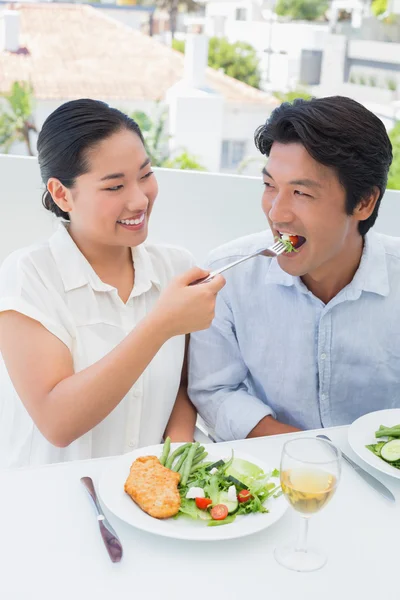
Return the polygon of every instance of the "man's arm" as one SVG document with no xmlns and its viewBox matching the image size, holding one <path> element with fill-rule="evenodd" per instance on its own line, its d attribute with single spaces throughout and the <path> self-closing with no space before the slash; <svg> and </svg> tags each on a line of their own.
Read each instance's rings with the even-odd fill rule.
<svg viewBox="0 0 400 600">
<path fill-rule="evenodd" d="M 274 411 L 260 399 L 250 393 L 244 383 L 248 373 L 248 369 L 243 360 L 236 336 L 233 315 L 223 292 L 217 297 L 216 315 L 210 328 L 191 335 L 189 358 L 189 396 L 207 425 L 214 431 L 218 440 L 242 439 L 296 430 L 276 421 Z"/>
<path fill-rule="evenodd" d="M 262 436 L 275 435 L 286 433 L 291 433 L 295 432 L 300 431 L 300 429 L 283 423 L 278 421 L 271 416 L 267 416 L 262 419 L 250 432 L 247 437 L 249 438 L 262 437 Z"/>
<path fill-rule="evenodd" d="M 194 433 L 197 415 L 196 409 L 189 399 L 187 389 L 188 382 L 187 371 L 187 356 L 189 336 L 186 336 L 185 347 L 185 354 L 182 371 L 180 384 L 175 403 L 164 434 L 164 439 L 169 436 L 172 442 L 192 442 L 194 437 Z"/>
</svg>

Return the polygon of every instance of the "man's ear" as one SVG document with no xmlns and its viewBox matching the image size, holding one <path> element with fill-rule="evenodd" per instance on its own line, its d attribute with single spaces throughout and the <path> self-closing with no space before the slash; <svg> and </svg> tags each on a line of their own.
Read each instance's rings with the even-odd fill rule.
<svg viewBox="0 0 400 600">
<path fill-rule="evenodd" d="M 54 178 L 50 178 L 47 183 L 47 189 L 51 195 L 53 200 L 61 210 L 67 213 L 72 210 L 72 196 L 70 190 L 63 185 L 58 179 Z"/>
<path fill-rule="evenodd" d="M 374 210 L 377 202 L 380 195 L 380 189 L 374 185 L 372 192 L 363 198 L 357 206 L 353 214 L 356 216 L 357 220 L 361 221 L 365 221 L 370 217 Z"/>
</svg>

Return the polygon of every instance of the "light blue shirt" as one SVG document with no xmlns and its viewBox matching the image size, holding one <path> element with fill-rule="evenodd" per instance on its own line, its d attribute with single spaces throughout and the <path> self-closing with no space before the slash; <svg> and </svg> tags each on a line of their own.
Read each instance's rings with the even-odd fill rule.
<svg viewBox="0 0 400 600">
<path fill-rule="evenodd" d="M 350 423 L 365 413 L 386 408 L 400 407 L 400 238 L 368 232 L 360 265 L 352 281 L 326 305 L 311 293 L 301 280 L 284 272 L 275 259 L 256 257 L 226 272 L 227 284 L 218 296 L 215 320 L 209 329 L 192 335 L 190 345 L 189 396 L 217 440 L 243 439 L 266 415 L 272 415 L 280 421 L 304 429 L 336 426 Z M 211 253 L 209 267 L 213 269 L 270 244 L 272 239 L 267 231 L 233 241 Z"/>
</svg>

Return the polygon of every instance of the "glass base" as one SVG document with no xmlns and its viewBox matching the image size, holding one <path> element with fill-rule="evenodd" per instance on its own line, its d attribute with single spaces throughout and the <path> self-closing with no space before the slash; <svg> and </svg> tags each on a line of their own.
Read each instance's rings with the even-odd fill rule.
<svg viewBox="0 0 400 600">
<path fill-rule="evenodd" d="M 309 572 L 321 569 L 327 563 L 327 555 L 316 549 L 310 548 L 305 551 L 296 549 L 293 547 L 281 547 L 275 549 L 274 555 L 277 562 L 288 569 L 300 572 Z"/>
</svg>

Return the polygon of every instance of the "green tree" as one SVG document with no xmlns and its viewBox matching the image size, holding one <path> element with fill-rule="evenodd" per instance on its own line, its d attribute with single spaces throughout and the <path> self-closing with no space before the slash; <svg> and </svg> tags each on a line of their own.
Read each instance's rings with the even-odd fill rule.
<svg viewBox="0 0 400 600">
<path fill-rule="evenodd" d="M 275 11 L 279 16 L 286 16 L 290 17 L 294 20 L 302 20 L 313 21 L 323 16 L 328 8 L 328 2 L 325 0 L 278 0 Z"/>
<path fill-rule="evenodd" d="M 274 92 L 274 96 L 281 102 L 287 102 L 292 103 L 295 99 L 300 98 L 306 100 L 311 100 L 312 96 L 307 90 L 298 88 L 285 93 L 281 92 Z"/>
<path fill-rule="evenodd" d="M 400 121 L 398 121 L 393 129 L 390 131 L 389 136 L 392 144 L 393 150 L 393 161 L 390 169 L 388 181 L 388 188 L 393 189 L 400 190 Z"/>
<path fill-rule="evenodd" d="M 375 16 L 379 16 L 387 11 L 387 0 L 373 0 L 371 7 L 372 11 Z"/>
<path fill-rule="evenodd" d="M 29 155 L 33 156 L 31 144 L 31 136 L 32 132 L 37 132 L 33 119 L 33 89 L 31 85 L 26 82 L 16 82 L 12 85 L 11 90 L 8 94 L 4 94 L 5 102 L 5 106 L 0 106 L 0 148 L 7 154 L 14 142 L 23 142 L 27 149 Z"/>
<path fill-rule="evenodd" d="M 198 161 L 195 157 L 191 155 L 185 151 L 175 157 L 170 158 L 164 161 L 165 162 L 161 165 L 165 168 L 170 168 L 184 170 L 191 170 L 204 171 L 206 170 Z"/>
<path fill-rule="evenodd" d="M 221 70 L 227 75 L 256 88 L 260 88 L 260 82 L 259 61 L 255 50 L 250 44 L 243 42 L 229 43 L 226 38 L 212 37 L 209 42 L 208 65 L 217 70 Z M 184 42 L 180 40 L 173 40 L 173 48 L 184 53 L 185 46 Z"/>
<path fill-rule="evenodd" d="M 172 168 L 184 170 L 205 170 L 205 168 L 199 163 L 195 157 L 191 155 L 184 149 L 179 153 L 174 156 L 170 155 L 168 144 L 169 136 L 165 130 L 165 125 L 168 113 L 166 109 L 161 109 L 157 105 L 157 113 L 154 119 L 142 111 L 136 111 L 129 115 L 136 121 L 140 128 L 144 139 L 147 153 L 154 167 Z"/>
<path fill-rule="evenodd" d="M 140 128 L 144 139 L 147 152 L 153 166 L 160 166 L 169 158 L 168 147 L 168 141 L 169 137 L 165 132 L 165 124 L 167 117 L 167 110 L 160 110 L 157 105 L 157 113 L 154 118 L 149 117 L 144 111 L 136 111 L 129 115 L 133 119 L 136 121 Z"/>
</svg>

